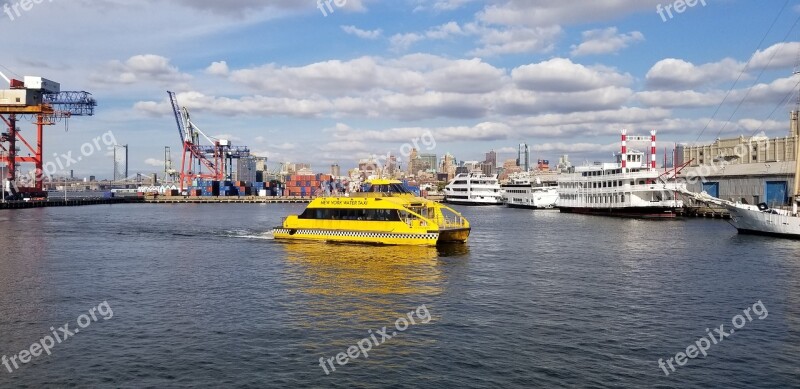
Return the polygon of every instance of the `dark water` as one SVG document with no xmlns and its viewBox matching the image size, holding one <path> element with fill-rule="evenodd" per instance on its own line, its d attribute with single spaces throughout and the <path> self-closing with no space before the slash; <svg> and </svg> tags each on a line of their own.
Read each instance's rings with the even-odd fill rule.
<svg viewBox="0 0 800 389">
<path fill-rule="evenodd" d="M 443 388 L 580 387 L 734 387 L 763 388 L 800 387 L 800 242 L 738 235 L 723 221 L 697 220 L 653 222 L 491 208 L 462 209 L 475 227 L 469 246 L 438 249 L 278 243 L 265 233 L 286 214 L 302 210 L 302 206 L 230 205 L 121 205 L 0 212 L 0 354 L 14 356 L 67 322 L 75 330 L 81 314 L 87 327 L 11 373 L 0 364 L 0 387 L 331 387 L 335 388 L 430 387 Z M 764 319 L 756 317 L 733 335 L 708 349 L 706 358 L 692 359 L 667 377 L 656 361 L 673 357 L 722 323 L 729 332 L 732 318 L 760 300 L 768 313 Z M 417 323 L 347 363 L 328 376 L 319 364 L 320 357 L 332 358 L 385 326 L 396 332 L 395 321 L 413 311 Z M 97 320 L 87 323 L 89 311 L 105 301 L 109 304 L 94 312 Z"/>
</svg>

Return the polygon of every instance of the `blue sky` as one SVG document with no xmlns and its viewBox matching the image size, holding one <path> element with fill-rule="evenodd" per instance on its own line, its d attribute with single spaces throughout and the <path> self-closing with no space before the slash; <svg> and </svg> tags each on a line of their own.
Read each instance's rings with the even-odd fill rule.
<svg viewBox="0 0 800 389">
<path fill-rule="evenodd" d="M 249 147 L 272 162 L 309 162 L 321 173 L 334 161 L 346 168 L 373 154 L 399 153 L 401 146 L 430 131 L 436 139 L 435 154 L 453 153 L 459 160 L 479 160 L 490 148 L 500 151 L 500 159 L 510 158 L 518 142 L 530 143 L 534 157 L 553 160 L 568 153 L 572 161 L 607 160 L 617 148 L 618 131 L 623 128 L 642 135 L 658 129 L 661 149 L 676 142 L 707 143 L 719 136 L 751 136 L 762 131 L 773 137 L 788 134 L 788 97 L 799 81 L 791 75 L 800 57 L 798 1 L 706 0 L 664 20 L 655 9 L 675 6 L 674 2 L 646 0 L 570 1 L 552 0 L 344 0 L 324 17 L 316 0 L 235 1 L 187 0 L 46 0 L 16 14 L 13 0 L 7 0 L 11 15 L 0 14 L 4 53 L 0 58 L 1 70 L 10 76 L 37 75 L 60 82 L 65 90 L 90 90 L 100 103 L 95 117 L 71 119 L 68 132 L 62 124 L 47 129 L 46 154 L 79 152 L 81 145 L 110 130 L 120 144 L 130 144 L 132 172 L 161 172 L 164 146 L 172 146 L 174 163 L 179 164 L 179 141 L 165 90 L 174 90 L 202 130 Z M 101 152 L 71 167 L 80 175 L 111 176 L 111 157 Z"/>
</svg>

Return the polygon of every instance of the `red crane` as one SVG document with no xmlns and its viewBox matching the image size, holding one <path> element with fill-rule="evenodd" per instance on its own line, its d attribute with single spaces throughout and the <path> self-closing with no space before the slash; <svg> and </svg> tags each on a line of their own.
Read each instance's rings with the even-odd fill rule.
<svg viewBox="0 0 800 389">
<path fill-rule="evenodd" d="M 244 146 L 232 146 L 228 140 L 214 138 L 207 135 L 194 124 L 186 107 L 181 108 L 178 104 L 177 98 L 174 92 L 167 91 L 172 107 L 179 133 L 183 146 L 183 152 L 180 176 L 180 188 L 181 192 L 191 186 L 193 181 L 197 179 L 205 179 L 219 181 L 230 179 L 230 173 L 232 169 L 232 160 L 250 156 L 250 149 Z M 207 140 L 212 146 L 200 145 L 200 135 Z"/>
<path fill-rule="evenodd" d="M 43 163 L 43 126 L 55 124 L 56 120 L 69 118 L 73 116 L 92 116 L 97 103 L 87 91 L 61 91 L 58 83 L 39 77 L 25 77 L 23 81 L 10 79 L 0 72 L 0 76 L 9 83 L 9 89 L 0 91 L 0 118 L 8 129 L 0 134 L 0 164 L 5 164 L 7 168 L 6 178 L 8 187 L 1 190 L 10 192 L 12 198 L 24 194 L 29 194 L 35 197 L 47 197 L 43 185 L 44 176 Z M 17 123 L 30 117 L 36 128 L 36 139 L 35 148 L 21 133 Z M 30 163 L 36 165 L 32 179 L 22 180 L 18 177 L 17 166 L 23 163 Z M 24 157 L 19 156 L 18 141 L 27 148 L 30 156 Z"/>
</svg>

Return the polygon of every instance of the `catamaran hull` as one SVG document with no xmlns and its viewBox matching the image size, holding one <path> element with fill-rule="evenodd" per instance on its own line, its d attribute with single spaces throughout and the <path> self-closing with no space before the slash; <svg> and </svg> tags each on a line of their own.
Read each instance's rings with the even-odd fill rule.
<svg viewBox="0 0 800 389">
<path fill-rule="evenodd" d="M 460 229 L 454 229 L 444 230 L 439 232 L 439 236 L 438 243 L 466 243 L 468 239 L 471 229 L 469 228 L 464 228 Z"/>
<path fill-rule="evenodd" d="M 289 229 L 280 227 L 273 229 L 273 237 L 278 240 L 293 240 L 350 243 L 384 245 L 399 245 L 432 246 L 444 243 L 465 243 L 469 236 L 471 229 L 467 228 L 431 232 L 419 234 L 401 234 L 371 231 L 358 231 L 311 229 Z"/>
<path fill-rule="evenodd" d="M 615 217 L 649 219 L 672 219 L 677 216 L 675 208 L 667 207 L 636 207 L 614 208 L 592 208 L 570 207 L 558 207 L 562 213 L 572 213 L 590 215 Z"/>
</svg>

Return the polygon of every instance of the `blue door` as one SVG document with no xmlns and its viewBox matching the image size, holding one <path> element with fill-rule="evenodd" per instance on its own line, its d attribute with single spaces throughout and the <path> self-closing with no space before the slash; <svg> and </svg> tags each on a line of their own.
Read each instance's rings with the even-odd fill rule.
<svg viewBox="0 0 800 389">
<path fill-rule="evenodd" d="M 711 196 L 714 197 L 719 198 L 719 183 L 717 182 L 704 182 L 703 185 L 703 190 Z"/>
<path fill-rule="evenodd" d="M 778 206 L 786 204 L 787 194 L 787 181 L 768 181 L 766 184 L 766 195 L 765 199 L 768 206 Z"/>
</svg>

